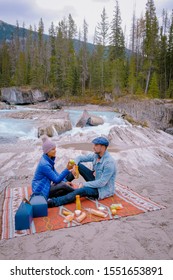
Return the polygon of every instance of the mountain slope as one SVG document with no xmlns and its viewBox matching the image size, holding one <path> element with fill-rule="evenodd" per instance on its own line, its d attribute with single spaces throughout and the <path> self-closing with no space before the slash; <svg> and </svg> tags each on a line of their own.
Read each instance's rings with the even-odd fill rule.
<svg viewBox="0 0 173 280">
<path fill-rule="evenodd" d="M 4 41 L 6 42 L 10 42 L 12 39 L 17 33 L 18 31 L 19 38 L 22 39 L 26 37 L 30 31 L 28 29 L 21 27 L 17 28 L 16 26 L 6 23 L 0 20 L 0 46 Z M 79 51 L 79 47 L 80 45 L 79 40 L 75 39 L 74 40 L 74 47 L 77 52 Z M 95 47 L 93 44 L 89 43 L 87 43 L 87 47 L 90 53 L 92 53 Z M 44 35 L 44 39 L 47 40 L 49 39 L 49 35 L 45 34 Z M 33 30 L 33 35 L 37 36 L 38 33 L 34 31 Z"/>
<path fill-rule="evenodd" d="M 1 20 L 0 21 L 0 46 L 4 41 L 6 42 L 10 42 L 12 39 L 17 33 L 18 32 L 20 40 L 26 37 L 30 31 L 28 29 L 21 27 L 18 28 L 18 31 L 16 26 L 6 23 Z M 73 41 L 75 50 L 77 53 L 80 49 L 81 45 L 82 41 L 81 43 L 78 39 L 74 39 Z M 90 53 L 91 53 L 94 51 L 95 47 L 95 45 L 91 43 L 87 43 L 87 48 Z M 131 52 L 129 49 L 125 49 L 126 55 L 128 58 L 131 54 Z M 47 40 L 49 39 L 49 35 L 45 34 L 44 35 L 44 39 Z M 36 36 L 39 34 L 33 30 L 33 35 Z"/>
</svg>

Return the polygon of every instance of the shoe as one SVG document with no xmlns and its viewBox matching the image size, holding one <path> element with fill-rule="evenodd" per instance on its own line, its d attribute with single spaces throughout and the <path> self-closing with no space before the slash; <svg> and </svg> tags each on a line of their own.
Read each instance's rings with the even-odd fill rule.
<svg viewBox="0 0 173 280">
<path fill-rule="evenodd" d="M 56 206 L 55 205 L 52 199 L 49 199 L 47 200 L 48 208 L 52 208 Z"/>
</svg>

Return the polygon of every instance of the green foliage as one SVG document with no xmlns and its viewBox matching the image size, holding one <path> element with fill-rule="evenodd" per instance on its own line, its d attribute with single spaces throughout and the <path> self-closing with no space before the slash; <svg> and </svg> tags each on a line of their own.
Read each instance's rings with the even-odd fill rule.
<svg viewBox="0 0 173 280">
<path fill-rule="evenodd" d="M 173 96 L 173 81 L 171 81 L 168 89 L 166 94 L 166 98 L 171 98 L 172 100 Z"/>
<path fill-rule="evenodd" d="M 8 86 L 10 84 L 11 76 L 11 71 L 10 58 L 8 45 L 4 43 L 2 47 L 2 49 L 0 49 L 0 86 L 3 87 Z"/>
<path fill-rule="evenodd" d="M 154 72 L 152 76 L 151 81 L 149 87 L 148 95 L 153 98 L 159 98 L 159 89 L 157 76 L 155 72 Z"/>
<path fill-rule="evenodd" d="M 125 54 L 124 33 L 123 35 L 123 33 L 121 25 L 121 15 L 118 1 L 116 0 L 116 4 L 115 6 L 113 19 L 111 24 L 110 43 L 109 56 L 110 60 L 115 60 L 120 58 L 124 58 Z"/>
<path fill-rule="evenodd" d="M 44 34 L 44 24 L 41 18 L 37 29 L 30 26 L 29 30 L 19 27 L 18 23 L 15 27 L 8 25 L 6 34 L 4 35 L 5 26 L 2 21 L 0 28 L 0 87 L 7 86 L 21 86 L 44 87 L 48 88 L 53 97 L 65 96 L 75 102 L 80 99 L 83 103 L 101 104 L 103 101 L 104 92 L 111 92 L 114 98 L 120 97 L 130 93 L 135 98 L 142 98 L 144 94 L 150 98 L 173 98 L 173 12 L 169 19 L 169 15 L 164 12 L 162 22 L 160 28 L 158 21 L 153 0 L 148 0 L 146 6 L 146 12 L 144 16 L 139 19 L 133 18 L 133 32 L 131 42 L 132 50 L 127 58 L 125 54 L 125 43 L 124 36 L 121 25 L 121 14 L 118 1 L 116 0 L 114 10 L 113 18 L 109 25 L 105 8 L 103 9 L 100 22 L 97 24 L 94 39 L 95 45 L 88 43 L 88 24 L 84 19 L 82 32 L 79 35 L 79 40 L 75 39 L 77 27 L 71 15 L 59 22 L 56 27 L 52 22 L 49 31 L 49 36 Z M 8 38 L 8 43 L 4 40 Z"/>
</svg>

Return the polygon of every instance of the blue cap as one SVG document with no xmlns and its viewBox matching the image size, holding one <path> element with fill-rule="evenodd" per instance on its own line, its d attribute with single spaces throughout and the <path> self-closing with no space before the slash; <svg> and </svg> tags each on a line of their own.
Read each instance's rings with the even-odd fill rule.
<svg viewBox="0 0 173 280">
<path fill-rule="evenodd" d="M 107 146 L 109 145 L 109 141 L 104 137 L 98 137 L 96 138 L 91 142 L 97 145 L 98 144 L 102 145 Z"/>
</svg>

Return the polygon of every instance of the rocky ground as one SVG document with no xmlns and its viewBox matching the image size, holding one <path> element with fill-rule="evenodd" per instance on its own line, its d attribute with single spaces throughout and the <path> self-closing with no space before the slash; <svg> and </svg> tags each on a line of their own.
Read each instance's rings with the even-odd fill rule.
<svg viewBox="0 0 173 280">
<path fill-rule="evenodd" d="M 173 136 L 159 130 L 129 125 L 126 127 L 113 128 L 110 132 L 108 137 L 111 143 L 109 150 L 117 162 L 118 170 L 117 181 L 128 186 L 135 191 L 166 207 L 164 210 L 151 212 L 131 217 L 123 218 L 119 220 L 87 224 L 81 227 L 65 229 L 16 238 L 9 240 L 0 240 L 0 259 L 173 259 L 173 218 L 172 214 L 173 210 L 172 195 L 173 169 Z M 35 140 L 26 140 L 0 144 L 0 179 L 1 181 L 0 212 L 2 216 L 3 195 L 5 186 L 15 187 L 27 185 L 31 183 L 32 177 L 39 159 L 42 153 L 40 139 Z M 75 137 L 62 135 L 54 137 L 58 148 L 56 168 L 61 171 L 69 158 L 74 157 L 80 154 L 87 153 L 92 150 L 91 141 L 95 135 L 94 133 L 86 136 L 81 133 Z M 79 250 L 75 250 L 77 244 Z"/>
</svg>

